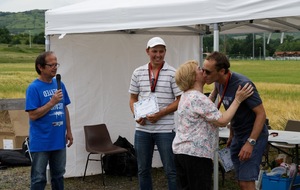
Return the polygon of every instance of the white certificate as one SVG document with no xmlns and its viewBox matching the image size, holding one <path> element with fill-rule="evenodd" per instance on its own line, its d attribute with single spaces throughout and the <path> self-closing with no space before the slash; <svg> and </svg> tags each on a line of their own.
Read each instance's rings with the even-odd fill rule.
<svg viewBox="0 0 300 190">
<path fill-rule="evenodd" d="M 154 95 L 150 95 L 149 97 L 145 98 L 134 103 L 134 110 L 135 118 L 136 120 L 140 118 L 144 118 L 147 116 L 145 115 L 157 113 L 159 110 L 157 99 L 158 98 Z"/>
<path fill-rule="evenodd" d="M 224 148 L 218 151 L 219 156 L 219 160 L 223 166 L 226 173 L 227 172 L 231 170 L 234 169 L 234 168 L 231 158 L 230 150 L 227 146 L 226 148 Z"/>
</svg>

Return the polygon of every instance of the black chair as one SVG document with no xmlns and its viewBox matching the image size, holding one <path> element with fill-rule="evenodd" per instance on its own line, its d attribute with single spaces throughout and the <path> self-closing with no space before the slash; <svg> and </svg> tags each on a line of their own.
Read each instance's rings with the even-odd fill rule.
<svg viewBox="0 0 300 190">
<path fill-rule="evenodd" d="M 114 145 L 111 140 L 109 133 L 105 124 L 98 124 L 94 125 L 88 125 L 84 126 L 85 137 L 86 147 L 86 151 L 89 152 L 86 163 L 83 179 L 84 180 L 86 173 L 87 168 L 89 161 L 99 161 L 101 162 L 101 166 L 102 176 L 103 186 L 105 186 L 104 177 L 103 160 L 103 156 L 107 155 L 111 155 L 121 153 L 127 152 L 128 150 L 124 148 Z M 93 154 L 98 154 L 100 155 L 100 159 L 93 159 L 89 156 Z"/>
</svg>

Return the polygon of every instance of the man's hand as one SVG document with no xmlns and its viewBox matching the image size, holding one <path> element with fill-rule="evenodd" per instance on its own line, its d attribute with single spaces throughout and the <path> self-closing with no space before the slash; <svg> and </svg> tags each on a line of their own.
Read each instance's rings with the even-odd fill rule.
<svg viewBox="0 0 300 190">
<path fill-rule="evenodd" d="M 60 89 L 55 92 L 55 93 L 51 98 L 51 100 L 50 100 L 53 105 L 55 105 L 61 101 L 63 97 L 63 94 L 61 89 Z"/>
<path fill-rule="evenodd" d="M 252 153 L 254 147 L 247 142 L 246 142 L 240 151 L 239 155 L 238 156 L 240 161 L 245 161 L 249 159 L 251 157 Z"/>
<path fill-rule="evenodd" d="M 146 118 L 152 123 L 156 123 L 160 118 L 159 114 L 155 113 L 156 114 L 147 115 Z"/>
<path fill-rule="evenodd" d="M 146 120 L 145 118 L 138 118 L 140 119 L 136 120 L 137 123 L 143 126 L 144 124 L 145 126 Z"/>
<path fill-rule="evenodd" d="M 73 143 L 73 138 L 72 133 L 67 133 L 66 136 L 67 143 L 67 147 L 70 147 Z"/>
</svg>

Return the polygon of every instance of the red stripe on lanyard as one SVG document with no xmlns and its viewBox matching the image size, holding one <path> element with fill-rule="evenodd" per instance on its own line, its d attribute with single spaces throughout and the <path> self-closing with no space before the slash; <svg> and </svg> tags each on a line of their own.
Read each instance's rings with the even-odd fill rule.
<svg viewBox="0 0 300 190">
<path fill-rule="evenodd" d="M 156 77 L 155 78 L 151 77 L 153 74 L 152 69 L 152 65 L 150 62 L 148 65 L 149 76 L 149 80 L 151 88 L 151 92 L 155 92 L 155 88 L 158 80 L 158 78 L 160 71 L 162 68 L 164 64 L 162 64 L 160 68 L 158 70 L 156 74 Z"/>
</svg>

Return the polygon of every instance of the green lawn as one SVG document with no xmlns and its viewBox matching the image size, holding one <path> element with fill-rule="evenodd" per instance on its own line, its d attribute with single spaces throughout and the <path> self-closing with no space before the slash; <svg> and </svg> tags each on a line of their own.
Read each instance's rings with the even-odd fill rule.
<svg viewBox="0 0 300 190">
<path fill-rule="evenodd" d="M 0 64 L 3 63 L 34 63 L 34 61 L 37 55 L 45 50 L 44 47 L 44 45 L 32 45 L 31 49 L 29 46 L 30 45 L 15 45 L 11 46 L 6 44 L 0 44 Z"/>
<path fill-rule="evenodd" d="M 288 84 L 300 84 L 300 61 L 263 61 L 259 60 L 261 61 L 231 61 L 231 68 L 232 70 L 243 74 L 253 80 L 253 82 L 275 83 Z"/>
</svg>

